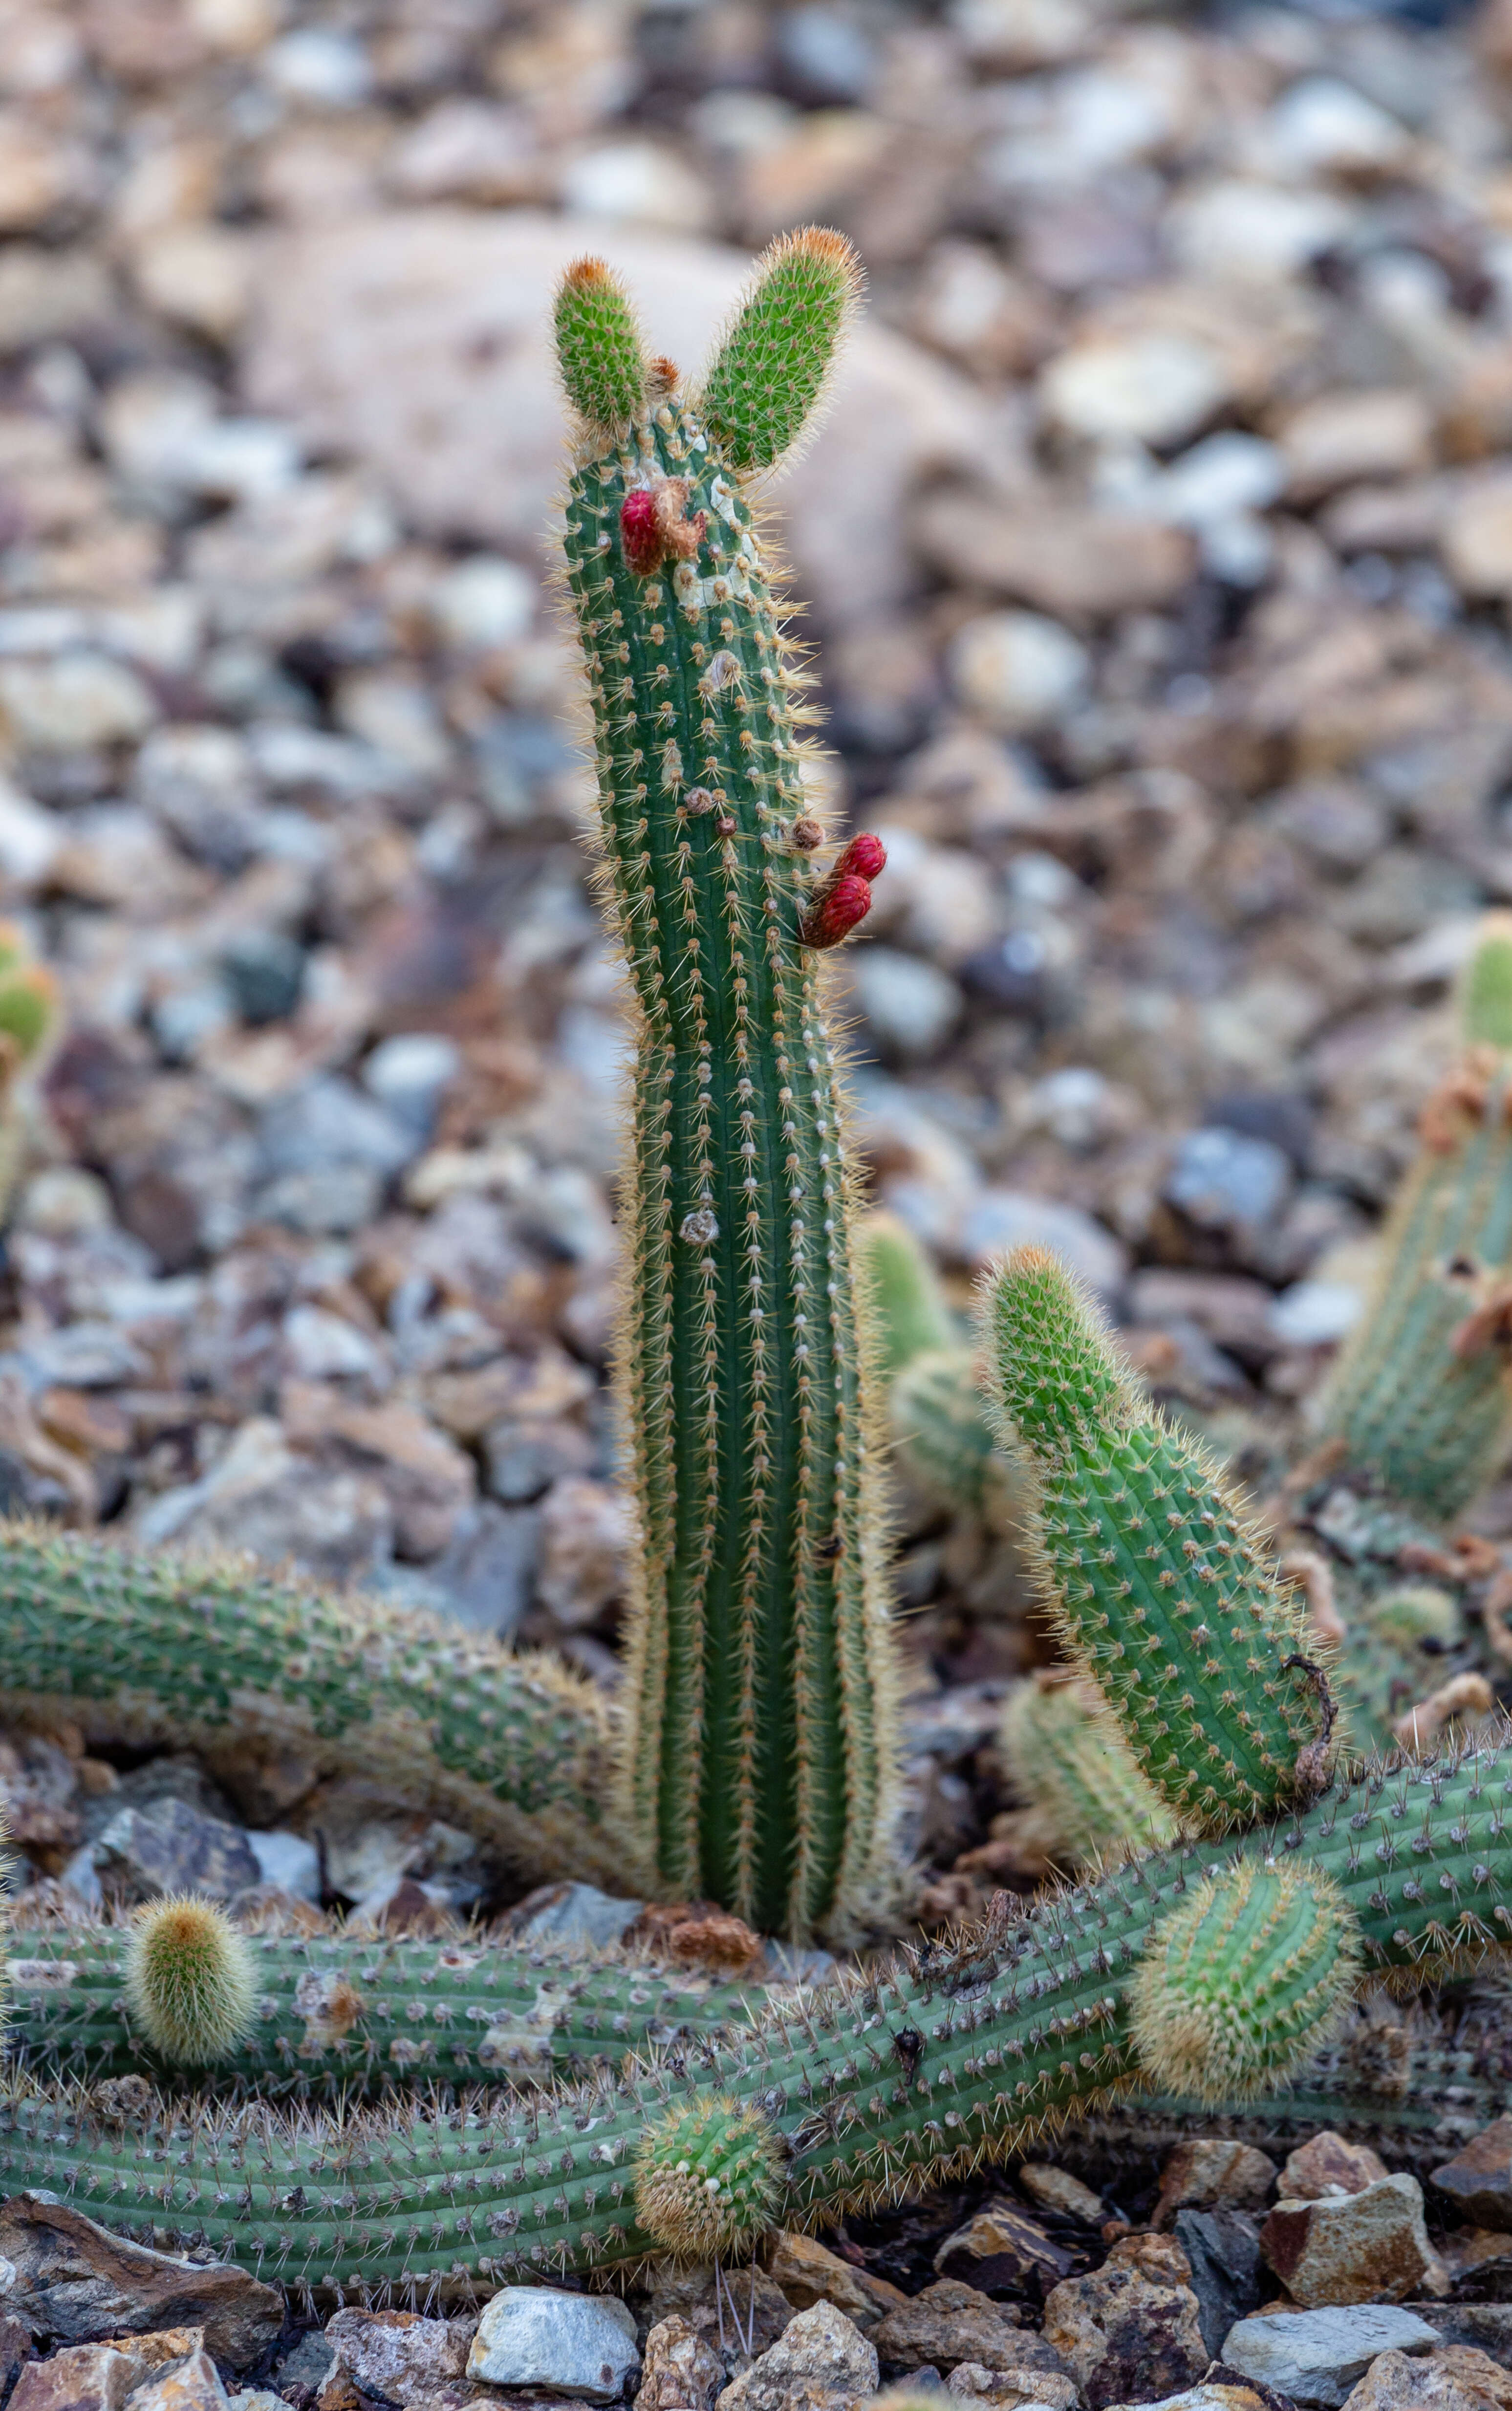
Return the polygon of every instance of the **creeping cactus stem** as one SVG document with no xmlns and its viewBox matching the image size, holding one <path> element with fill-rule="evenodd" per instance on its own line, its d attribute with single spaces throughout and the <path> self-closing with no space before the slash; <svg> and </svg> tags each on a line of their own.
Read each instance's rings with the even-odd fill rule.
<svg viewBox="0 0 1512 2411">
<path fill-rule="evenodd" d="M 767 1932 L 850 1931 L 875 1914 L 885 1883 L 894 1797 L 894 1658 L 880 1571 L 885 1532 L 869 1330 L 856 1301 L 852 1193 L 840 1065 L 821 956 L 862 918 L 883 849 L 859 837 L 828 878 L 815 870 L 797 731 L 799 689 L 743 480 L 791 447 L 818 395 L 859 285 L 854 258 L 840 237 L 815 232 L 785 238 L 764 260 L 697 398 L 678 399 L 670 370 L 645 371 L 628 302 L 591 262 L 568 272 L 558 306 L 562 377 L 581 420 L 566 509 L 566 573 L 588 672 L 597 749 L 603 897 L 627 961 L 638 1026 L 625 1213 L 629 1263 L 615 1362 L 642 1537 L 632 1581 L 619 1797 L 624 1828 L 669 1895 L 715 1899 Z"/>
</svg>

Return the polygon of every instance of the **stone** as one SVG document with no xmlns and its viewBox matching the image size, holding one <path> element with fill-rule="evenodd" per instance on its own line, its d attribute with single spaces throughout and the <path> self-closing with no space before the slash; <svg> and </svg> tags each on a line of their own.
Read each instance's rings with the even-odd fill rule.
<svg viewBox="0 0 1512 2411">
<path fill-rule="evenodd" d="M 1477 2348 L 1449 2345 L 1416 2358 L 1396 2350 L 1381 2354 L 1346 2398 L 1345 2411 L 1512 2411 L 1512 2374 Z"/>
<path fill-rule="evenodd" d="M 605 1607 L 623 1592 L 633 1514 L 624 1492 L 587 1478 L 569 1478 L 556 1483 L 546 1498 L 542 1518 L 542 1553 L 536 1585 L 538 1599 L 560 1625 L 574 1630 L 593 1623 Z"/>
<path fill-rule="evenodd" d="M 1112 1233 L 1081 1207 L 1015 1191 L 990 1187 L 983 1190 L 961 1223 L 958 1243 L 960 1255 L 974 1267 L 981 1270 L 1009 1249 L 1026 1244 L 1044 1246 L 1057 1254 L 1104 1299 L 1118 1296 L 1127 1272 L 1127 1253 Z"/>
<path fill-rule="evenodd" d="M 686 2318 L 675 2314 L 653 2324 L 645 2341 L 640 2386 L 634 2399 L 634 2411 L 712 2411 L 715 2400 L 727 2382 L 723 2362 Z"/>
<path fill-rule="evenodd" d="M 1258 2207 L 1264 2203 L 1276 2179 L 1276 2165 L 1265 2153 L 1225 2138 L 1198 2136 L 1183 2142 L 1172 2151 L 1163 2166 L 1154 2220 L 1156 2227 L 1169 2225 L 1175 2210 L 1186 2206 Z"/>
<path fill-rule="evenodd" d="M 1083 697 L 1089 681 L 1090 659 L 1083 643 L 1057 621 L 1033 610 L 1012 609 L 990 612 L 964 623 L 952 640 L 947 659 L 952 680 L 962 700 L 994 732 L 1012 737 L 1040 728 L 1070 711 Z"/>
<path fill-rule="evenodd" d="M 851 998 L 865 1018 L 868 1032 L 881 1055 L 922 1061 L 937 1052 L 961 1016 L 964 1000 L 959 985 L 947 972 L 919 957 L 879 943 L 857 949 L 848 960 Z"/>
<path fill-rule="evenodd" d="M 552 2288 L 505 2286 L 486 2303 L 467 2358 L 466 2375 L 494 2386 L 538 2387 L 599 2404 L 617 2403 L 639 2365 L 633 2317 L 617 2297 L 564 2293 Z"/>
<path fill-rule="evenodd" d="M 1301 405 L 1287 418 L 1280 433 L 1291 496 L 1312 501 L 1344 484 L 1369 478 L 1393 479 L 1409 475 L 1430 466 L 1433 415 L 1427 397 L 1408 389 L 1325 393 Z"/>
<path fill-rule="evenodd" d="M 1177 527 L 1132 509 L 1115 511 L 1030 493 L 1007 505 L 974 490 L 949 490 L 928 495 L 915 520 L 919 549 L 942 573 L 1010 596 L 1054 619 L 1103 619 L 1128 610 L 1170 605 L 1189 582 L 1198 565 L 1192 539 Z"/>
<path fill-rule="evenodd" d="M 319 2330 L 312 2330 L 301 2335 L 292 2349 L 275 2363 L 274 2374 L 278 2393 L 297 2411 L 310 2411 L 310 2406 L 336 2368 L 337 2355 Z"/>
<path fill-rule="evenodd" d="M 1439 2342 L 1438 2331 L 1412 2311 L 1389 2306 L 1362 2304 L 1294 2313 L 1263 2313 L 1243 2319 L 1224 2340 L 1223 2365 L 1305 2406 L 1340 2406 L 1377 2355 L 1389 2351 L 1418 2357 Z"/>
<path fill-rule="evenodd" d="M 130 667 L 105 655 L 79 648 L 46 660 L 0 660 L 0 712 L 18 746 L 26 751 L 43 753 L 117 744 L 142 737 L 158 715 L 151 692 Z"/>
<path fill-rule="evenodd" d="M 31 2336 L 23 2321 L 0 2312 L 0 2400 L 9 2397 L 21 2373 L 30 2359 L 32 2346 Z"/>
<path fill-rule="evenodd" d="M 1051 2165 L 1025 2163 L 1019 2170 L 1017 2179 L 1020 2187 L 1041 2209 L 1074 2218 L 1096 2227 L 1106 2214 L 1100 2198 L 1073 2174 Z"/>
<path fill-rule="evenodd" d="M 1040 2342 L 1022 2331 L 1015 2308 L 996 2302 L 970 2284 L 948 2278 L 939 2280 L 888 2313 L 871 2337 L 881 2361 L 903 2368 L 928 2361 L 945 2373 L 965 2361 L 995 2369 L 1035 2358 L 1030 2347 Z"/>
<path fill-rule="evenodd" d="M 807 2309 L 820 2300 L 828 2301 L 865 2331 L 893 2310 L 904 2306 L 909 2299 L 901 2290 L 835 2254 L 813 2237 L 787 2231 L 778 2234 L 767 2256 L 767 2272 L 796 2310 Z"/>
<path fill-rule="evenodd" d="M 1179 1142 L 1162 1191 L 1165 1197 L 1200 1229 L 1211 1231 L 1258 1230 L 1274 1220 L 1289 1193 L 1294 1180 L 1290 1162 L 1282 1149 L 1271 1141 L 1216 1126 L 1193 1130 Z"/>
<path fill-rule="evenodd" d="M 564 266 L 603 237 L 574 220 L 517 210 L 488 220 L 440 207 L 296 230 L 272 240 L 258 260 L 258 307 L 246 344 L 244 374 L 252 405 L 295 422 L 312 448 L 357 454 L 392 484 L 417 526 L 445 535 L 461 527 L 523 559 L 534 559 L 560 479 L 561 413 L 549 341 L 549 296 Z M 859 326 L 836 373 L 833 413 L 782 482 L 787 541 L 800 587 L 832 627 L 855 623 L 909 592 L 914 573 L 903 532 L 914 485 L 933 470 L 971 464 L 984 448 L 984 406 L 963 378 L 875 320 Z M 750 266 L 746 253 L 625 226 L 615 230 L 616 263 L 673 357 L 694 368 L 744 285 Z"/>
<path fill-rule="evenodd" d="M 1223 2342 L 1234 2323 L 1260 2307 L 1260 2256 L 1258 2226 L 1254 2217 L 1229 2206 L 1208 2209 L 1184 2208 L 1176 2213 L 1172 2229 L 1190 2264 L 1192 2287 L 1198 2298 L 1199 2322 L 1206 2348 L 1215 2360 L 1221 2355 Z"/>
<path fill-rule="evenodd" d="M 201 2347 L 182 2360 L 176 2360 L 135 2390 L 130 2400 L 138 2411 L 225 2411 L 227 2396 L 212 2358 Z"/>
<path fill-rule="evenodd" d="M 162 1799 L 143 1808 L 126 1806 L 114 1816 L 94 1841 L 93 1863 L 105 1897 L 121 1905 L 133 1905 L 181 1892 L 197 1892 L 224 1901 L 262 1879 L 256 1855 L 241 1830 L 201 1814 L 181 1799 Z"/>
<path fill-rule="evenodd" d="M 1512 2230 L 1512 2117 L 1502 2117 L 1479 2131 L 1457 2154 L 1431 2172 L 1430 2182 L 1452 2201 L 1464 2217 L 1479 2228 Z"/>
<path fill-rule="evenodd" d="M 935 2266 L 941 2277 L 957 2280 L 984 2296 L 1016 2292 L 1027 2279 L 1036 2278 L 1047 2285 L 1069 2273 L 1074 2258 L 1048 2237 L 1040 2224 L 1017 2203 L 1002 2200 L 988 2203 L 961 2228 L 946 2238 L 935 2253 Z"/>
<path fill-rule="evenodd" d="M 283 2293 L 232 2264 L 200 2265 L 126 2242 L 65 2206 L 22 2192 L 0 2205 L 0 2254 L 18 2272 L 6 2299 L 8 2313 L 24 2321 L 35 2340 L 66 2345 L 176 2326 L 202 2328 L 206 2348 L 223 2367 L 249 2367 L 273 2343 L 284 2326 Z"/>
<path fill-rule="evenodd" d="M 401 2405 L 431 2391 L 443 2381 L 463 2376 L 475 2324 L 472 2319 L 443 2320 L 398 2310 L 371 2312 L 347 2307 L 335 2314 L 326 2326 L 326 2342 L 333 2348 L 340 2364 L 362 2393 Z"/>
<path fill-rule="evenodd" d="M 797 2316 L 786 2296 L 764 2272 L 750 2264 L 734 2274 L 733 2288 L 712 2267 L 663 2267 L 655 2273 L 647 2314 L 652 2322 L 676 2317 L 683 2318 L 720 2360 L 728 2376 L 735 2375 L 774 2345 Z"/>
<path fill-rule="evenodd" d="M 22 2368 L 11 2401 L 17 2411 L 119 2411 L 142 2375 L 142 2364 L 129 2352 L 102 2343 L 71 2346 L 57 2352 L 47 2360 L 28 2362 Z"/>
<path fill-rule="evenodd" d="M 1357 2194 L 1389 2173 L 1377 2154 L 1367 2145 L 1354 2143 L 1333 2131 L 1326 2129 L 1291 2152 L 1284 2165 L 1278 2183 L 1278 2199 L 1296 2201 L 1316 2199 L 1333 2193 Z"/>
<path fill-rule="evenodd" d="M 646 1907 L 640 1900 L 608 1895 L 595 1886 L 580 1882 L 560 1882 L 537 1888 L 511 1908 L 504 1921 L 504 1930 L 515 1943 L 548 1944 L 571 1949 L 600 1948 L 619 1943 Z"/>
<path fill-rule="evenodd" d="M 718 2397 L 717 2411 L 851 2411 L 876 2389 L 879 2374 L 878 2353 L 851 2321 L 826 2301 L 794 2316 L 778 2341 L 737 2376 Z"/>
<path fill-rule="evenodd" d="M 1094 441 L 1130 439 L 1159 446 L 1179 445 L 1195 436 L 1224 402 L 1228 385 L 1222 363 L 1212 346 L 1195 337 L 1154 328 L 1122 336 L 1090 337 L 1068 347 L 1043 371 L 1040 382 L 1040 404 L 1048 420 L 1069 432 Z"/>
<path fill-rule="evenodd" d="M 1439 546 L 1445 570 L 1461 593 L 1474 598 L 1503 599 L 1512 598 L 1512 474 L 1489 470 L 1471 478 L 1449 504 L 1440 528 Z"/>
<path fill-rule="evenodd" d="M 1278 2398 L 1268 2391 L 1262 2393 L 1248 2385 L 1228 2383 L 1226 2379 L 1210 2380 L 1153 2404 L 1111 2405 L 1111 2411 L 1277 2411 Z"/>
<path fill-rule="evenodd" d="M 1401 2172 L 1373 2181 L 1359 2192 L 1300 2202 L 1279 2200 L 1266 2219 L 1260 2238 L 1263 2256 L 1295 2300 L 1310 2308 L 1329 2304 L 1397 2301 L 1443 2282 L 1441 2265 L 1427 2238 L 1420 2184 L 1408 2173 Z"/>
<path fill-rule="evenodd" d="M 993 2407 L 993 2411 L 1017 2411 L 1017 2406 L 1046 2405 L 1046 2411 L 1077 2411 L 1082 2399 L 1075 2380 L 1066 2374 L 1021 2363 L 992 2369 L 970 2362 L 957 2365 L 945 2383 L 946 2397 Z"/>
<path fill-rule="evenodd" d="M 261 1882 L 254 1890 L 269 1888 L 284 1898 L 318 1904 L 321 1896 L 321 1873 L 318 1851 L 309 1840 L 291 1832 L 277 1830 L 247 1833 L 245 1837 L 256 1860 Z"/>
<path fill-rule="evenodd" d="M 1076 2378 L 1092 2411 L 1098 2411 L 1153 2385 L 1169 2390 L 1191 2384 L 1206 2371 L 1209 2357 L 1200 2328 L 1199 2301 L 1190 2284 L 1190 2268 L 1179 2245 L 1161 2236 L 1141 2235 L 1115 2242 L 1102 2269 L 1060 2282 L 1046 2298 L 1043 2332 Z"/>
</svg>

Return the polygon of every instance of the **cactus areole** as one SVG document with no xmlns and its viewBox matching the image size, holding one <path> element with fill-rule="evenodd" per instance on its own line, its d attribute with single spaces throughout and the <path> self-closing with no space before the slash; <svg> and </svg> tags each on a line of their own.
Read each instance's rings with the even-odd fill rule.
<svg viewBox="0 0 1512 2411">
<path fill-rule="evenodd" d="M 884 1538 L 867 1337 L 858 1307 L 844 1103 L 822 957 L 864 914 L 885 854 L 875 837 L 857 838 L 836 862 L 818 846 L 799 732 L 803 681 L 780 626 L 745 482 L 795 439 L 853 299 L 857 271 L 840 238 L 810 233 L 776 246 L 729 331 L 699 399 L 682 398 L 670 362 L 640 362 L 631 308 L 599 262 L 570 270 L 558 299 L 559 358 L 580 425 L 565 508 L 565 562 L 594 716 L 603 899 L 631 974 L 637 1021 L 624 1206 L 629 1264 L 616 1367 L 643 1538 L 632 1605 L 622 1795 L 628 1831 L 663 1888 L 719 1900 L 767 1932 L 843 1931 L 862 1921 L 884 1860 L 891 1794 L 891 1661 L 878 1553 Z"/>
</svg>

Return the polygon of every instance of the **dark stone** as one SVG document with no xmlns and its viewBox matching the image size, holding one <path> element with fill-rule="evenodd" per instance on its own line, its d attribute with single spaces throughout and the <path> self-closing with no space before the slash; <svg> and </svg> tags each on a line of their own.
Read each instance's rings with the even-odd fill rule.
<svg viewBox="0 0 1512 2411">
<path fill-rule="evenodd" d="M 34 2342 L 67 2346 L 181 2326 L 203 2328 L 207 2349 L 217 2362 L 238 2371 L 253 2365 L 281 2333 L 284 2316 L 283 2293 L 235 2265 L 195 2263 L 125 2241 L 65 2205 L 22 2192 L 0 2204 L 0 2256 L 13 2263 L 18 2278 L 7 2298 L 8 2313 L 27 2329 Z"/>
<path fill-rule="evenodd" d="M 1233 2324 L 1260 2306 L 1260 2261 L 1258 2223 L 1241 2211 L 1220 2206 L 1210 2210 L 1184 2209 L 1176 2214 L 1173 2229 L 1191 2265 L 1191 2287 L 1198 2297 L 1199 2324 L 1206 2347 L 1214 2360 L 1220 2356 L 1223 2343 Z"/>
<path fill-rule="evenodd" d="M 238 1828 L 203 1815 L 177 1798 L 157 1801 L 145 1808 L 124 1807 L 106 1825 L 94 1845 L 93 1861 L 104 1892 L 109 1900 L 133 1904 L 169 1894 L 195 1891 L 225 1901 L 262 1880 L 260 1865 L 243 1833 Z"/>
<path fill-rule="evenodd" d="M 1432 2172 L 1431 2181 L 1437 2189 L 1449 2197 L 1469 2222 L 1477 2227 L 1512 2230 L 1512 2117 L 1503 2117 L 1477 2133 L 1456 2155 Z"/>
</svg>

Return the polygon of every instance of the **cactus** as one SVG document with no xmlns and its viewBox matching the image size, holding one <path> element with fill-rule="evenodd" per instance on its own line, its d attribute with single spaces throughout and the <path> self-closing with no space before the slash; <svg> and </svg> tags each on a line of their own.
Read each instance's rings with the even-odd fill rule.
<svg viewBox="0 0 1512 2411">
<path fill-rule="evenodd" d="M 61 1000 L 55 980 L 46 967 L 36 960 L 24 934 L 12 923 L 0 922 L 0 1214 L 7 1207 L 23 1167 L 27 1143 L 26 1116 L 15 1091 L 22 1074 L 36 1067 L 48 1051 L 61 1025 Z"/>
<path fill-rule="evenodd" d="M 1139 1408 L 1114 1362 L 1095 1310 L 1068 1272 L 1042 1249 L 1018 1249 L 983 1293 L 983 1321 L 994 1341 L 997 1403 L 1004 1431 L 1033 1458 L 1040 1493 L 1030 1527 L 1044 1596 L 1071 1659 L 1105 1694 L 1145 1779 L 1176 1814 L 1215 1829 L 1272 1812 L 1322 1781 L 1331 1717 L 1315 1642 L 1309 1654 L 1300 1601 L 1272 1571 L 1236 1503 L 1199 1448 Z"/>
<path fill-rule="evenodd" d="M 761 1986 L 723 1984 L 620 1951 L 589 1958 L 463 1935 L 443 1941 L 331 1933 L 312 1936 L 260 1933 L 240 1937 L 250 1967 L 252 2011 L 245 2031 L 215 2053 L 216 2080 L 262 2093 L 356 2097 L 406 2082 L 537 2083 L 621 2056 L 626 2051 L 676 2045 L 705 2030 L 747 2020 L 764 1996 Z M 131 1969 L 138 1931 L 129 1925 L 51 1922 L 15 1939 L 7 2043 L 12 2058 L 38 2076 L 60 2073 L 93 2083 L 143 2070 L 170 2082 L 192 2059 L 176 2037 L 146 2018 Z"/>
<path fill-rule="evenodd" d="M 749 2140 L 774 2132 L 772 2225 L 831 2219 L 1025 2147 L 1044 2127 L 1132 2085 L 1141 2075 L 1128 1995 L 1146 1951 L 1160 1951 L 1167 1920 L 1221 1870 L 1288 1862 L 1333 1883 L 1364 1972 L 1416 1980 L 1480 1956 L 1512 1926 L 1512 1843 L 1505 1829 L 1512 1752 L 1488 1747 L 1433 1765 L 1373 1770 L 1275 1827 L 1159 1853 L 962 1936 L 959 1944 L 834 1984 L 794 2015 L 776 2010 L 749 2029 L 703 2040 L 686 2057 L 628 2065 L 583 2090 L 443 2111 L 395 2105 L 339 2122 L 197 2105 L 119 2108 L 115 2098 L 15 2089 L 0 2106 L 0 2186 L 47 2188 L 111 2228 L 147 2235 L 160 2246 L 204 2245 L 293 2284 L 380 2290 L 614 2269 L 665 2247 L 637 2215 L 638 2156 L 646 2135 L 676 2114 L 717 2113 L 726 2144 L 736 2110 L 749 2114 Z"/>
<path fill-rule="evenodd" d="M 1512 1330 L 1512 916 L 1490 915 L 1462 983 L 1460 1006 L 1463 1054 L 1419 1117 L 1419 1149 L 1388 1219 L 1374 1293 L 1340 1360 L 1321 1405 L 1321 1432 L 1343 1442 L 1352 1464 L 1375 1470 L 1393 1496 L 1441 1522 L 1452 1518 L 1498 1469 L 1512 1434 L 1508 1347 Z"/>
<path fill-rule="evenodd" d="M 871 1293 L 882 1372 L 891 1379 L 921 1353 L 954 1345 L 961 1336 L 928 1255 L 908 1226 L 892 1214 L 879 1209 L 866 1216 L 861 1227 L 861 1259 Z"/>
<path fill-rule="evenodd" d="M 864 913 L 881 848 L 859 838 L 826 870 L 802 782 L 798 676 L 780 628 L 744 480 L 792 447 L 820 390 L 859 285 L 853 255 L 839 237 L 808 231 L 769 252 L 695 399 L 682 398 L 671 363 L 643 360 L 629 304 L 597 262 L 569 270 L 557 305 L 560 371 L 580 424 L 565 513 L 566 575 L 588 672 L 598 760 L 603 892 L 636 1000 L 631 1162 L 623 1188 L 629 1265 L 615 1366 L 642 1534 L 632 1586 L 617 1820 L 671 1894 L 711 1897 L 768 1932 L 846 1931 L 875 1912 L 894 1815 L 893 1660 L 880 1569 L 885 1529 L 866 1317 L 857 1308 L 852 1189 L 823 955 Z"/>
<path fill-rule="evenodd" d="M 93 1540 L 22 1522 L 0 1523 L 0 1690 L 12 1713 L 73 1719 L 90 1736 L 186 1746 L 269 1742 L 292 1747 L 315 1774 L 354 1772 L 389 1782 L 398 1796 L 434 1808 L 539 1878 L 566 1875 L 620 1884 L 636 1870 L 624 1834 L 608 1830 L 603 1802 L 611 1713 L 602 1692 L 547 1657 L 517 1656 L 445 1620 L 266 1576 L 243 1563 L 140 1558 Z"/>
<path fill-rule="evenodd" d="M 645 2130 L 635 2155 L 634 2214 L 645 2232 L 674 2258 L 697 2261 L 744 2256 L 769 2228 L 781 2188 L 782 2144 L 764 2111 L 729 2096 L 672 2108 Z"/>
<path fill-rule="evenodd" d="M 256 2009 L 254 1959 L 247 1940 L 214 1902 L 195 1896 L 176 1895 L 150 1904 L 138 1912 L 128 1936 L 123 1988 L 125 2000 L 147 2042 L 171 2063 L 201 2067 L 225 2059 L 251 2031 Z"/>
<path fill-rule="evenodd" d="M 1042 1818 L 1067 1865 L 1112 1858 L 1173 1838 L 1175 1819 L 1145 1780 L 1098 1697 L 1080 1685 L 1030 1680 L 1015 1686 L 1005 1702 L 998 1744 L 1015 1790 Z"/>
</svg>

